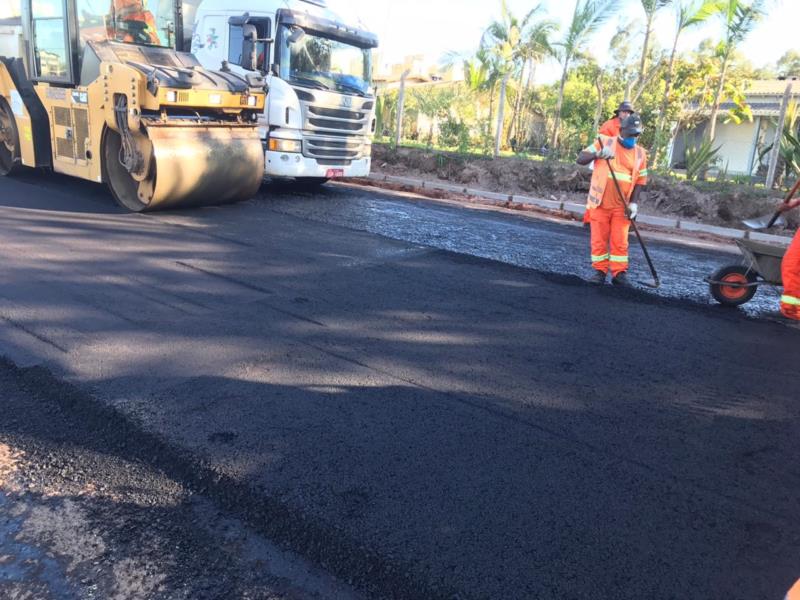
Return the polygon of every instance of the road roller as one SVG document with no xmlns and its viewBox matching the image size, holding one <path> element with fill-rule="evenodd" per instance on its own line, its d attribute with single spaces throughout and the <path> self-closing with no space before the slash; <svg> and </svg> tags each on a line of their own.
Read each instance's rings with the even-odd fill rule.
<svg viewBox="0 0 800 600">
<path fill-rule="evenodd" d="M 182 0 L 20 0 L 19 13 L 0 22 L 0 175 L 9 175 L 23 167 L 42 168 L 107 185 L 116 201 L 128 210 L 139 212 L 233 202 L 254 196 L 260 185 L 264 168 L 264 153 L 258 130 L 258 117 L 265 105 L 266 87 L 261 75 L 237 75 L 222 62 L 218 70 L 204 69 L 192 54 L 183 51 Z"/>
</svg>

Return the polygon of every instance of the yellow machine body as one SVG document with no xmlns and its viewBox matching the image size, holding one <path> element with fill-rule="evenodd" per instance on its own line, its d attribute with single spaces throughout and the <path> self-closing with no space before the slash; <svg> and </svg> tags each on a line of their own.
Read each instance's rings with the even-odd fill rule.
<svg viewBox="0 0 800 600">
<path fill-rule="evenodd" d="M 206 71 L 193 62 L 193 56 L 167 49 L 145 50 L 135 45 L 107 41 L 88 44 L 84 59 L 90 51 L 95 60 L 83 68 L 83 80 L 90 71 L 92 80 L 69 86 L 29 78 L 29 60 L 0 58 L 0 169 L 2 173 L 4 152 L 12 160 L 5 170 L 10 171 L 14 166 L 47 167 L 56 172 L 109 185 L 116 200 L 131 210 L 140 211 L 237 201 L 255 195 L 262 180 L 264 155 L 257 127 L 257 115 L 264 110 L 266 93 L 232 74 Z"/>
</svg>

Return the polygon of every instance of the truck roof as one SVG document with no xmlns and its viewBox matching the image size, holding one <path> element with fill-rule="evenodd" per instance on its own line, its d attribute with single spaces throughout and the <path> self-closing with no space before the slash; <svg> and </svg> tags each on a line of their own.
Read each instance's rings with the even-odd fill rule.
<svg viewBox="0 0 800 600">
<path fill-rule="evenodd" d="M 199 11 L 212 11 L 256 14 L 263 13 L 273 13 L 280 9 L 288 9 L 300 12 L 305 12 L 314 16 L 336 21 L 343 22 L 342 17 L 329 8 L 326 0 L 184 0 L 184 5 L 195 7 Z"/>
</svg>

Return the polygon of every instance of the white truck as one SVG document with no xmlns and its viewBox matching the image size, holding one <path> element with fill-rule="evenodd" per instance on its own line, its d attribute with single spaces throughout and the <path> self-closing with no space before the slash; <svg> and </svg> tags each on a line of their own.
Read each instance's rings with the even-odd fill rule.
<svg viewBox="0 0 800 600">
<path fill-rule="evenodd" d="M 265 153 L 265 174 L 270 177 L 291 178 L 302 184 L 317 185 L 337 177 L 357 177 L 369 175 L 371 165 L 371 141 L 375 128 L 375 98 L 371 83 L 372 51 L 378 44 L 377 36 L 347 24 L 328 8 L 325 0 L 203 0 L 196 2 L 188 1 L 194 16 L 191 50 L 204 67 L 228 69 L 239 74 L 257 70 L 266 75 L 269 93 L 265 110 L 260 122 L 260 131 Z"/>
</svg>

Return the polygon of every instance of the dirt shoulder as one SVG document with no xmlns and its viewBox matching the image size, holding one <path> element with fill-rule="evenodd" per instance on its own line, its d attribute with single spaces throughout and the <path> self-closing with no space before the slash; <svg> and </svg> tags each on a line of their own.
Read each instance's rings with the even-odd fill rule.
<svg viewBox="0 0 800 600">
<path fill-rule="evenodd" d="M 530 195 L 560 202 L 584 203 L 588 192 L 591 172 L 588 168 L 552 161 L 539 161 L 516 158 L 502 158 L 496 159 L 409 148 L 392 149 L 386 145 L 376 143 L 373 147 L 373 171 L 377 174 L 395 175 L 462 185 L 477 189 L 510 194 Z M 690 183 L 655 175 L 650 178 L 647 197 L 641 207 L 642 213 L 656 216 L 673 217 L 723 227 L 743 229 L 742 220 L 758 217 L 771 213 L 782 199 L 780 194 L 762 189 L 730 183 Z M 789 216 L 789 225 L 784 229 L 774 228 L 771 233 L 785 235 L 800 226 L 800 216 L 796 211 Z"/>
</svg>

